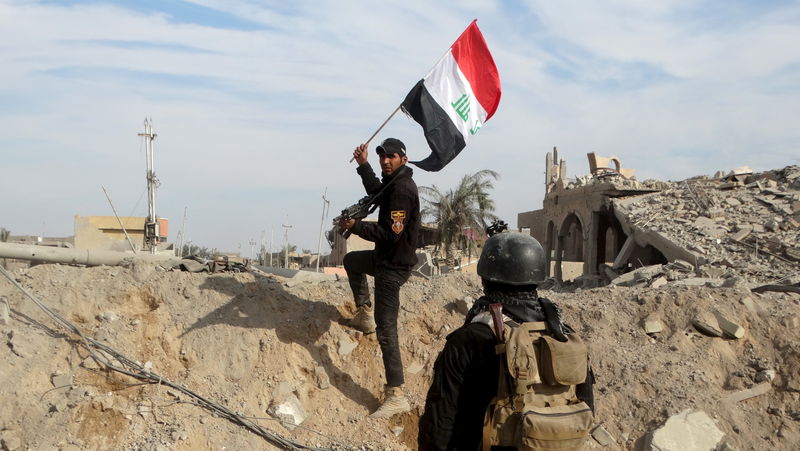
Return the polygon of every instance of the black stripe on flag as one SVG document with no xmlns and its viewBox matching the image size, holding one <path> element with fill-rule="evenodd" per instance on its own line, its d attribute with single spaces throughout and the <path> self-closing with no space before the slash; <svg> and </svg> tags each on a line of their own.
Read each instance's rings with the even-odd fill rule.
<svg viewBox="0 0 800 451">
<path fill-rule="evenodd" d="M 464 138 L 440 105 L 431 96 L 424 85 L 424 80 L 420 80 L 407 95 L 401 106 L 404 112 L 410 116 L 422 126 L 427 141 L 432 151 L 430 155 L 421 161 L 412 161 L 411 163 L 426 171 L 439 171 L 459 154 L 465 146 Z"/>
</svg>

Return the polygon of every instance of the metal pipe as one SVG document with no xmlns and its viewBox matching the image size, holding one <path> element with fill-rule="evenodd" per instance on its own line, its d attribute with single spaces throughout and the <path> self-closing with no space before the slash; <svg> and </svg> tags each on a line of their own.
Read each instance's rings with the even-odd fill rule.
<svg viewBox="0 0 800 451">
<path fill-rule="evenodd" d="M 116 251 L 61 248 L 11 243 L 0 243 L 0 258 L 6 258 L 54 263 L 71 264 L 80 264 L 88 266 L 98 266 L 102 265 L 115 266 L 127 264 L 134 260 L 139 260 L 151 262 L 163 262 L 171 260 L 180 260 L 173 256 L 152 254 L 134 254 Z"/>
</svg>

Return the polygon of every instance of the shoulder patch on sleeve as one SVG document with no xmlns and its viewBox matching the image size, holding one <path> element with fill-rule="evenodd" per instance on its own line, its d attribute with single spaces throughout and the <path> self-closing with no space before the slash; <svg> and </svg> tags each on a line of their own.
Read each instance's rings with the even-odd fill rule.
<svg viewBox="0 0 800 451">
<path fill-rule="evenodd" d="M 391 212 L 390 216 L 392 220 L 392 225 L 391 227 L 393 232 L 398 235 L 401 234 L 404 229 L 404 221 L 406 217 L 406 213 L 405 210 L 395 210 Z"/>
</svg>

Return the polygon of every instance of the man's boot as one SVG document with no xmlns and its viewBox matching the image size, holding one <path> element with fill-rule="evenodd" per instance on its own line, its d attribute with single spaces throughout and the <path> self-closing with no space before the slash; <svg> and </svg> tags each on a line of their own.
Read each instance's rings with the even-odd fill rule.
<svg viewBox="0 0 800 451">
<path fill-rule="evenodd" d="M 395 415 L 405 413 L 410 411 L 410 404 L 403 392 L 401 386 L 395 387 L 389 387 L 387 386 L 385 390 L 385 398 L 382 405 L 373 413 L 368 417 L 373 418 L 389 418 Z"/>
<path fill-rule="evenodd" d="M 348 325 L 366 334 L 370 334 L 376 332 L 376 324 L 374 320 L 373 308 L 370 306 L 363 305 L 358 308 L 357 314 L 352 319 L 347 322 Z"/>
</svg>

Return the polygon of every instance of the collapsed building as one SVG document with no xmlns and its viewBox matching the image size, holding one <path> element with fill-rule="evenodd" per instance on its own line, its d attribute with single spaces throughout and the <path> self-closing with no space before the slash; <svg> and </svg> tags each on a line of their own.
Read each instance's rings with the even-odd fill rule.
<svg viewBox="0 0 800 451">
<path fill-rule="evenodd" d="M 546 154 L 546 189 L 542 209 L 518 214 L 518 228 L 528 228 L 531 234 L 541 242 L 546 251 L 548 276 L 560 282 L 577 279 L 587 286 L 596 286 L 618 279 L 622 274 L 635 270 L 640 271 L 634 276 L 621 279 L 616 283 L 647 282 L 664 273 L 668 282 L 679 277 L 674 273 L 666 274 L 669 269 L 682 270 L 685 274 L 708 279 L 697 283 L 744 283 L 794 282 L 800 257 L 800 167 L 793 166 L 757 174 L 745 167 L 724 173 L 720 171 L 712 177 L 701 176 L 678 182 L 639 181 L 634 178 L 634 169 L 623 168 L 618 157 L 605 158 L 588 153 L 590 173 L 569 181 L 566 176 L 566 163 L 558 158 L 558 150 Z M 657 267 L 649 272 L 640 270 L 647 267 Z M 664 264 L 672 265 L 661 270 Z"/>
</svg>

